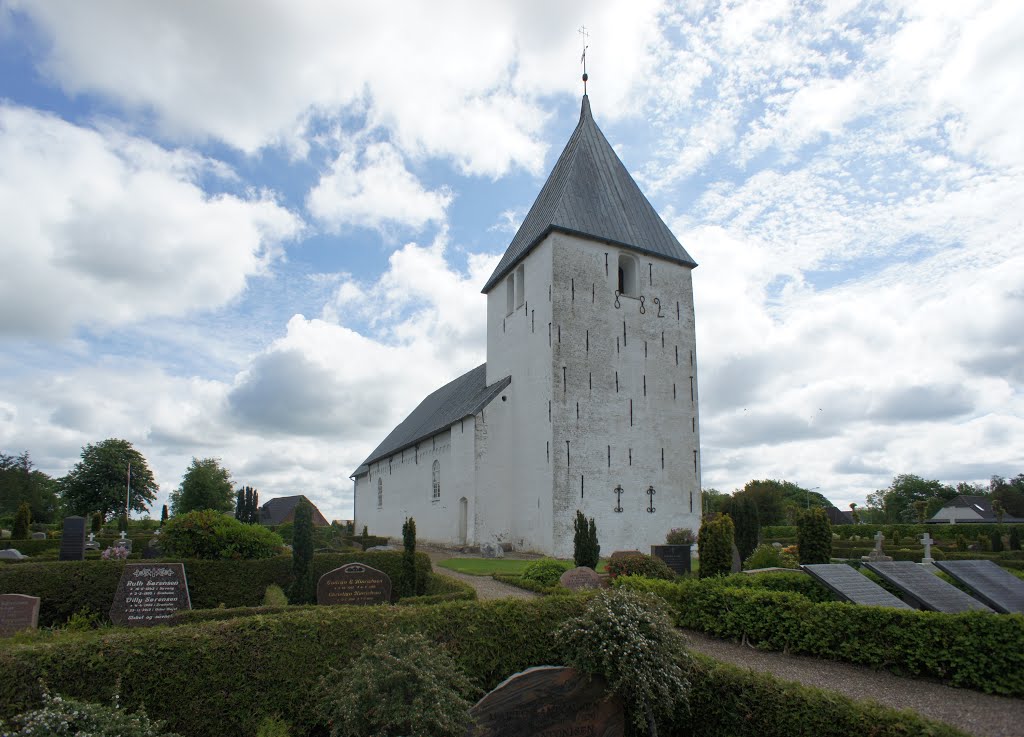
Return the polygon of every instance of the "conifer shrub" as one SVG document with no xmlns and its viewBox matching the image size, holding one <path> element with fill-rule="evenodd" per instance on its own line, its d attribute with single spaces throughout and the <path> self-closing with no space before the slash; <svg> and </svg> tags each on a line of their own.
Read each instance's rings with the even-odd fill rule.
<svg viewBox="0 0 1024 737">
<path fill-rule="evenodd" d="M 797 531 L 797 542 L 799 562 L 803 564 L 810 564 L 829 563 L 832 555 L 832 537 L 831 526 L 825 511 L 820 508 L 813 508 L 803 511 L 798 518 Z"/>
<path fill-rule="evenodd" d="M 731 512 L 735 527 L 735 543 L 740 555 L 741 559 L 745 559 L 751 555 L 757 546 L 760 530 L 760 522 L 756 502 L 751 498 L 745 495 L 739 495 L 734 500 Z"/>
<path fill-rule="evenodd" d="M 699 559 L 699 577 L 704 578 L 730 574 L 732 569 L 732 549 L 734 542 L 734 525 L 732 520 L 728 515 L 717 514 L 712 517 L 705 519 L 698 533 Z"/>
<path fill-rule="evenodd" d="M 256 559 L 273 557 L 281 551 L 284 543 L 279 536 L 264 527 L 244 524 L 228 516 L 213 510 L 202 510 L 176 516 L 165 523 L 160 541 L 169 557 L 209 559 Z"/>
<path fill-rule="evenodd" d="M 1019 528 L 1013 527 L 1010 532 L 1009 537 L 1009 546 L 1010 550 L 1015 551 L 1021 550 L 1021 538 Z"/>
<path fill-rule="evenodd" d="M 13 528 L 11 538 L 17 540 L 26 540 L 29 536 L 29 530 L 31 519 L 31 511 L 27 502 L 22 502 L 19 506 L 15 515 Z"/>
<path fill-rule="evenodd" d="M 293 567 L 293 579 L 288 600 L 294 604 L 306 604 L 313 603 L 316 599 L 315 584 L 310 567 L 314 552 L 313 542 L 312 507 L 305 499 L 300 499 L 294 510 L 292 557 Z"/>
<path fill-rule="evenodd" d="M 572 567 L 571 562 L 558 560 L 551 558 L 543 558 L 532 562 L 524 568 L 521 578 L 535 583 L 544 588 L 554 587 L 558 583 L 561 575 Z"/>
<path fill-rule="evenodd" d="M 314 700 L 320 720 L 329 727 L 331 737 L 426 735 L 441 737 L 465 737 L 472 699 L 481 693 L 446 652 L 418 633 L 406 634 L 391 630 L 366 647 L 343 671 L 333 671 L 321 679 Z"/>
<path fill-rule="evenodd" d="M 576 517 L 574 521 L 574 561 L 577 567 L 589 567 L 596 570 L 600 557 L 600 547 L 594 518 L 587 519 L 581 511 L 577 510 Z"/>
<path fill-rule="evenodd" d="M 264 607 L 274 607 L 287 606 L 289 602 L 284 590 L 278 584 L 269 584 L 265 590 L 261 605 Z"/>
<path fill-rule="evenodd" d="M 422 578 L 417 576 L 417 570 L 415 561 L 416 539 L 416 526 L 414 518 L 410 517 L 403 523 L 402 533 L 403 537 L 402 574 L 400 584 L 403 596 L 410 596 L 422 594 L 424 589 L 425 582 Z"/>
<path fill-rule="evenodd" d="M 995 530 L 990 533 L 989 539 L 990 538 L 991 551 L 996 553 L 1003 552 L 1004 548 L 1002 536 L 998 530 Z"/>
<path fill-rule="evenodd" d="M 685 707 L 690 686 L 688 677 L 689 659 L 683 636 L 676 628 L 662 600 L 651 594 L 620 589 L 601 591 L 589 601 L 581 614 L 565 622 L 556 632 L 565 661 L 577 670 L 604 678 L 609 690 L 622 698 L 627 711 L 627 719 L 635 732 L 652 730 L 659 721 L 663 726 Z"/>
<path fill-rule="evenodd" d="M 92 515 L 91 522 L 91 531 L 95 534 L 99 534 L 102 528 L 103 524 L 103 518 L 101 514 L 97 512 Z M 166 510 L 166 504 L 165 507 Z"/>
<path fill-rule="evenodd" d="M 607 568 L 610 580 L 623 575 L 632 575 L 655 579 L 670 580 L 675 579 L 675 574 L 664 561 L 656 557 L 638 553 L 621 557 L 608 561 Z"/>
</svg>

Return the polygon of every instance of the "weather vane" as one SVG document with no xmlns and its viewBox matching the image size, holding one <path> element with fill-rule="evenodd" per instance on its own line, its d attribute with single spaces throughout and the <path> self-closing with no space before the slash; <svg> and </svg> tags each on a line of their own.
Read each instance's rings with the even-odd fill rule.
<svg viewBox="0 0 1024 737">
<path fill-rule="evenodd" d="M 586 52 L 588 47 L 587 40 L 590 34 L 586 30 L 585 26 L 582 26 L 578 31 L 583 37 L 583 51 L 581 57 L 581 61 L 583 68 L 582 80 L 584 85 L 584 95 L 587 95 L 587 87 L 588 75 L 586 71 Z"/>
</svg>

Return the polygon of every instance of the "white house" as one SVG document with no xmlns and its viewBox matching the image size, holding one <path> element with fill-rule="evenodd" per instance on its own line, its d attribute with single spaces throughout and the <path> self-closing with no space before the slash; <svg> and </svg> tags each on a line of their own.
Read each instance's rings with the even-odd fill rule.
<svg viewBox="0 0 1024 737">
<path fill-rule="evenodd" d="M 696 265 L 641 192 L 593 120 L 585 94 L 579 123 L 511 244 L 482 290 L 487 296 L 487 362 L 432 393 L 386 437 L 354 473 L 356 530 L 366 525 L 373 534 L 398 536 L 405 517 L 415 517 L 419 539 L 451 544 L 510 543 L 515 548 L 571 558 L 576 510 L 595 518 L 602 550 L 639 549 L 662 542 L 671 527 L 699 528 L 701 506 L 698 399 L 691 271 Z"/>
</svg>

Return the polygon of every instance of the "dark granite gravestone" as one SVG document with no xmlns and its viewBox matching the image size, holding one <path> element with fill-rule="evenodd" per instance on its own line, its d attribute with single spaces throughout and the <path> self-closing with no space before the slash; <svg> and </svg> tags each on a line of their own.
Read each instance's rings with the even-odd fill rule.
<svg viewBox="0 0 1024 737">
<path fill-rule="evenodd" d="M 919 604 L 920 608 L 949 613 L 956 613 L 973 610 L 991 611 L 991 609 L 945 581 L 918 564 L 910 561 L 865 562 L 866 567 L 900 590 L 906 597 Z"/>
<path fill-rule="evenodd" d="M 651 555 L 660 559 L 665 562 L 672 571 L 679 575 L 688 575 L 691 571 L 691 545 L 653 545 L 651 548 Z"/>
<path fill-rule="evenodd" d="M 565 571 L 561 576 L 559 581 L 562 586 L 568 589 L 573 590 L 598 589 L 602 587 L 602 582 L 600 577 L 593 569 L 584 566 L 575 568 Z"/>
<path fill-rule="evenodd" d="M 806 564 L 801 567 L 813 577 L 842 599 L 856 604 L 872 606 L 882 606 L 903 609 L 913 608 L 847 564 Z"/>
<path fill-rule="evenodd" d="M 47 536 L 45 532 L 33 532 L 31 536 L 31 540 L 46 540 Z"/>
<path fill-rule="evenodd" d="M 570 668 L 547 666 L 538 666 L 511 676 L 482 698 L 470 711 L 473 723 L 468 732 L 468 737 L 623 737 L 625 722 L 623 704 L 618 696 L 607 697 L 604 681 L 597 677 L 588 677 Z"/>
<path fill-rule="evenodd" d="M 361 563 L 350 563 L 328 572 L 319 578 L 317 589 L 317 603 L 324 605 L 368 605 L 389 603 L 392 589 L 390 577 L 383 572 Z"/>
<path fill-rule="evenodd" d="M 128 626 L 150 626 L 167 622 L 177 611 L 191 609 L 190 597 L 183 563 L 126 564 L 110 611 L 110 618 L 114 624 Z"/>
<path fill-rule="evenodd" d="M 79 516 L 64 517 L 63 530 L 59 552 L 59 561 L 74 560 L 79 561 L 84 559 L 86 532 L 86 520 Z"/>
<path fill-rule="evenodd" d="M 992 608 L 1001 613 L 1024 613 L 1024 580 L 1019 579 L 990 560 L 951 560 L 949 561 L 933 561 L 937 567 L 971 590 L 979 599 Z"/>
<path fill-rule="evenodd" d="M 21 594 L 2 594 L 0 598 L 0 637 L 5 637 L 26 629 L 37 629 L 38 619 L 40 604 L 40 598 Z"/>
</svg>

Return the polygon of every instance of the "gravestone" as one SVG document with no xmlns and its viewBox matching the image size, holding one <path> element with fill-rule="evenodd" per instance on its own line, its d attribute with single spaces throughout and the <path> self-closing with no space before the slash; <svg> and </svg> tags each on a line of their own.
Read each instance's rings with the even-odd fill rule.
<svg viewBox="0 0 1024 737">
<path fill-rule="evenodd" d="M 480 553 L 485 558 L 504 558 L 504 550 L 501 544 L 495 541 L 493 542 L 485 542 L 480 545 Z"/>
<path fill-rule="evenodd" d="M 976 597 L 995 610 L 1002 613 L 1024 613 L 1024 580 L 1019 579 L 1008 571 L 989 560 L 957 560 L 955 561 L 937 561 L 935 565 L 940 569 L 970 589 Z"/>
<path fill-rule="evenodd" d="M 651 555 L 660 559 L 665 562 L 672 571 L 679 575 L 688 575 L 691 571 L 691 545 L 651 545 Z"/>
<path fill-rule="evenodd" d="M 46 540 L 47 536 L 45 532 L 33 532 L 31 536 L 31 540 Z"/>
<path fill-rule="evenodd" d="M 21 594 L 1 594 L 0 599 L 0 637 L 5 637 L 26 629 L 37 629 L 38 619 L 40 604 L 40 598 Z"/>
<path fill-rule="evenodd" d="M 559 581 L 562 586 L 568 589 L 573 590 L 598 589 L 602 587 L 602 582 L 600 576 L 592 569 L 588 567 L 582 566 L 565 571 L 561 576 Z"/>
<path fill-rule="evenodd" d="M 369 605 L 389 603 L 392 589 L 390 577 L 383 572 L 361 563 L 350 563 L 328 572 L 321 576 L 317 585 L 317 603 L 323 605 Z"/>
<path fill-rule="evenodd" d="M 920 541 L 924 548 L 924 556 L 922 560 L 922 564 L 927 565 L 932 564 L 934 561 L 931 555 L 931 548 L 934 542 L 928 533 L 926 532 L 921 536 Z"/>
<path fill-rule="evenodd" d="M 95 533 L 89 533 L 88 538 L 88 542 L 85 543 L 84 549 L 88 551 L 89 550 L 99 550 L 101 546 L 95 539 Z"/>
<path fill-rule="evenodd" d="M 59 561 L 74 560 L 79 561 L 84 559 L 86 531 L 86 520 L 79 516 L 64 517 L 63 530 L 59 552 Z"/>
<path fill-rule="evenodd" d="M 510 677 L 481 699 L 469 712 L 474 722 L 468 733 L 469 737 L 623 737 L 625 723 L 623 703 L 619 696 L 607 697 L 605 682 L 597 676 L 589 677 L 569 668 L 549 666 L 531 668 Z"/>
<path fill-rule="evenodd" d="M 956 613 L 973 610 L 992 611 L 989 607 L 943 580 L 930 571 L 911 561 L 867 562 L 866 567 L 900 590 L 909 599 L 919 604 L 920 608 L 949 613 Z"/>
<path fill-rule="evenodd" d="M 885 555 L 882 549 L 882 543 L 884 540 L 884 536 L 880 530 L 879 530 L 874 537 L 875 541 L 875 548 L 866 556 L 862 556 L 862 561 L 867 562 L 888 562 L 893 560 L 892 557 Z"/>
<path fill-rule="evenodd" d="M 131 554 L 133 547 L 132 549 L 133 541 L 130 539 L 121 539 L 115 541 L 113 547 L 118 548 L 124 548 Z"/>
<path fill-rule="evenodd" d="M 116 625 L 133 626 L 150 626 L 167 622 L 178 611 L 191 609 L 190 597 L 183 563 L 161 563 L 157 564 L 126 564 L 119 583 L 110 612 L 111 621 Z"/>
<path fill-rule="evenodd" d="M 13 548 L 0 550 L 0 560 L 21 560 L 29 557 L 24 555 L 18 550 Z"/>
<path fill-rule="evenodd" d="M 882 606 L 901 609 L 912 609 L 910 606 L 847 564 L 804 564 L 801 568 L 829 589 L 841 599 L 860 605 L 875 606 Z"/>
</svg>

